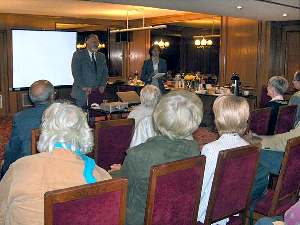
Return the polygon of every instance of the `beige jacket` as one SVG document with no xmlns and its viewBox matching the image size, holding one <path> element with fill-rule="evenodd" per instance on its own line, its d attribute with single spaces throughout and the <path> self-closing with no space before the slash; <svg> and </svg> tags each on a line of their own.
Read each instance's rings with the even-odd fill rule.
<svg viewBox="0 0 300 225">
<path fill-rule="evenodd" d="M 270 148 L 270 150 L 284 152 L 288 140 L 292 138 L 299 137 L 300 135 L 300 121 L 295 128 L 296 129 L 291 130 L 288 132 L 280 134 L 278 134 L 270 136 L 260 136 L 262 139 L 262 143 L 261 141 L 262 147 L 263 148 Z"/>
<path fill-rule="evenodd" d="M 73 153 L 71 151 L 57 150 L 51 153 L 41 153 L 34 155 L 25 157 L 18 160 L 12 164 L 0 183 L 0 225 L 44 225 L 44 193 L 48 191 L 70 187 L 84 184 L 86 183 L 83 176 L 84 162 Z M 99 181 L 111 179 L 111 176 L 103 169 L 96 166 L 94 173 L 95 178 Z"/>
</svg>

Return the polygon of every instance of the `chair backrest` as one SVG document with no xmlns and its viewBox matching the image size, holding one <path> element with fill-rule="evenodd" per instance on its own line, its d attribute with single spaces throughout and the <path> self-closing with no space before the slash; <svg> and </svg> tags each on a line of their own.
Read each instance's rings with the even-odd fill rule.
<svg viewBox="0 0 300 225">
<path fill-rule="evenodd" d="M 41 132 L 39 128 L 35 128 L 37 129 L 32 129 L 31 136 L 31 154 L 34 155 L 32 154 L 37 154 L 38 152 L 37 147 L 37 143 L 39 139 L 40 134 Z"/>
<path fill-rule="evenodd" d="M 300 187 L 300 137 L 289 139 L 286 146 L 284 157 L 281 166 L 280 172 L 272 201 L 272 204 L 268 213 L 270 216 L 282 214 L 285 210 L 289 209 L 282 206 L 287 205 L 293 205 L 297 200 Z"/>
<path fill-rule="evenodd" d="M 251 131 L 259 135 L 267 135 L 268 131 L 268 127 L 270 119 L 271 113 L 271 108 L 260 108 L 262 109 L 258 109 L 251 111 L 250 115 L 249 128 Z"/>
<path fill-rule="evenodd" d="M 267 95 L 267 86 L 265 85 L 263 85 L 261 91 L 261 96 L 259 106 L 260 108 L 264 108 L 268 105 L 267 104 L 271 99 L 271 97 Z"/>
<path fill-rule="evenodd" d="M 278 134 L 287 132 L 291 130 L 294 127 L 295 119 L 297 111 L 297 106 L 295 105 L 288 105 L 286 106 L 282 106 L 280 107 L 278 112 L 276 125 L 275 129 L 274 134 Z"/>
<path fill-rule="evenodd" d="M 115 120 L 101 121 L 95 123 L 95 146 L 94 151 L 95 161 L 97 165 L 107 170 L 111 169 L 109 165 L 122 163 L 125 157 L 126 151 L 129 147 L 133 135 L 134 129 L 135 124 L 134 119 L 119 119 Z"/>
<path fill-rule="evenodd" d="M 101 94 L 98 89 L 92 89 L 91 93 L 88 96 L 88 104 L 87 104 L 90 108 L 91 104 L 96 103 L 100 105 L 106 97 L 106 93 L 105 92 Z"/>
<path fill-rule="evenodd" d="M 173 225 L 177 224 L 184 225 L 195 225 L 197 222 L 197 216 L 204 172 L 205 164 L 205 156 L 200 156 L 187 159 L 154 166 L 152 167 L 149 180 L 147 204 L 145 215 L 145 225 Z"/>
<path fill-rule="evenodd" d="M 47 192 L 44 196 L 44 225 L 84 225 L 108 225 L 121 225 L 125 224 L 126 200 L 128 183 L 126 179 L 114 179 L 92 184 L 88 184 L 69 188 Z"/>
<path fill-rule="evenodd" d="M 253 184 L 259 156 L 259 148 L 253 145 L 246 146 L 228 150 L 224 150 L 219 153 L 217 164 L 215 171 L 214 178 L 211 190 L 209 202 L 207 207 L 206 216 L 204 223 L 206 225 L 212 224 L 212 223 L 239 213 L 243 213 L 243 224 L 245 224 L 246 215 L 249 206 L 251 190 Z"/>
</svg>

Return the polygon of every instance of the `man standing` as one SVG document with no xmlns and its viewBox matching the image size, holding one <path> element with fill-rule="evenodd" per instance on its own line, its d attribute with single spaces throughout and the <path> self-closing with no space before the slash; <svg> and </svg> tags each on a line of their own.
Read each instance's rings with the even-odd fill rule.
<svg viewBox="0 0 300 225">
<path fill-rule="evenodd" d="M 100 93 L 104 93 L 106 85 L 108 75 L 108 71 L 104 54 L 98 52 L 99 38 L 94 34 L 90 34 L 86 40 L 86 49 L 76 51 L 73 55 L 72 64 L 72 72 L 74 80 L 71 96 L 75 99 L 76 105 L 82 107 L 86 106 L 87 102 L 87 95 L 90 94 L 93 88 L 98 88 Z"/>
<path fill-rule="evenodd" d="M 15 114 L 13 121 L 13 128 L 11 136 L 8 143 L 5 148 L 4 162 L 1 173 L 1 178 L 5 173 L 11 164 L 20 158 L 31 154 L 31 133 L 32 129 L 39 128 L 44 110 L 49 106 L 54 97 L 54 87 L 49 81 L 45 80 L 39 80 L 32 84 L 29 90 L 29 96 L 31 100 L 34 105 L 34 107 L 26 109 L 22 111 Z"/>
</svg>

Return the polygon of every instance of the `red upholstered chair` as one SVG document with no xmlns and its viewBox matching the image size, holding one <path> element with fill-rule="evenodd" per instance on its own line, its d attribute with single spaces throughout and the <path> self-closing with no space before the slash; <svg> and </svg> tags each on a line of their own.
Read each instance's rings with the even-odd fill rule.
<svg viewBox="0 0 300 225">
<path fill-rule="evenodd" d="M 252 132 L 257 134 L 260 135 L 267 135 L 268 131 L 268 127 L 270 119 L 271 113 L 271 108 L 263 108 L 254 110 L 250 113 L 250 117 L 249 128 Z"/>
<path fill-rule="evenodd" d="M 96 164 L 101 167 L 107 170 L 110 170 L 110 165 L 114 164 L 118 164 L 122 163 L 124 159 L 126 154 L 126 150 L 129 148 L 130 144 L 134 131 L 135 123 L 134 119 L 115 119 L 117 120 L 100 121 L 95 123 L 95 142 L 94 155 Z"/>
<path fill-rule="evenodd" d="M 294 127 L 295 119 L 297 111 L 297 106 L 295 105 L 290 105 L 286 106 L 281 106 L 278 112 L 277 120 L 275 129 L 274 134 L 278 134 L 287 132 L 291 130 Z"/>
<path fill-rule="evenodd" d="M 267 105 L 267 104 L 271 99 L 271 97 L 267 95 L 267 86 L 265 85 L 262 86 L 261 95 L 259 107 L 261 108 L 265 108 Z"/>
<path fill-rule="evenodd" d="M 44 215 L 45 225 L 117 225 L 121 225 L 125 224 L 126 199 L 127 193 L 127 187 L 128 183 L 126 179 L 114 179 L 92 184 L 83 185 L 64 189 L 47 192 L 44 196 Z"/>
<path fill-rule="evenodd" d="M 249 207 L 251 191 L 256 171 L 257 163 L 259 156 L 259 148 L 253 145 L 222 151 L 219 154 L 210 196 L 209 203 L 208 203 L 204 225 L 209 225 L 224 218 L 230 218 L 230 221 L 226 224 L 239 225 L 244 225 L 246 220 L 246 215 Z M 233 217 L 238 213 L 243 215 Z"/>
<path fill-rule="evenodd" d="M 37 143 L 39 139 L 39 137 L 41 132 L 39 128 L 35 128 L 37 129 L 32 129 L 31 136 L 31 154 L 33 155 L 38 153 L 37 147 Z"/>
<path fill-rule="evenodd" d="M 201 191 L 202 184 L 205 165 L 205 156 L 200 156 L 187 159 L 154 166 L 152 167 L 149 181 L 147 205 L 145 213 L 145 225 L 195 225 L 197 222 L 197 216 Z"/>
<path fill-rule="evenodd" d="M 281 166 L 279 177 L 276 185 L 275 190 L 268 190 L 265 196 L 256 204 L 254 217 L 257 218 L 258 214 L 272 217 L 276 215 L 281 215 L 294 204 L 295 204 L 297 200 L 300 187 L 300 136 L 289 140 L 286 147 L 284 157 Z"/>
</svg>

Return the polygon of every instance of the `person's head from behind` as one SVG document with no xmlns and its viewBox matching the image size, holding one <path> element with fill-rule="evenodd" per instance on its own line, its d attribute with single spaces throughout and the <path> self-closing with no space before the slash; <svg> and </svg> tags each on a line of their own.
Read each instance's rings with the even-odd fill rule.
<svg viewBox="0 0 300 225">
<path fill-rule="evenodd" d="M 158 45 L 154 45 L 150 47 L 149 52 L 150 57 L 159 58 L 160 52 L 161 50 L 159 46 Z"/>
<path fill-rule="evenodd" d="M 38 80 L 31 85 L 29 89 L 29 96 L 33 104 L 35 105 L 43 103 L 50 103 L 54 98 L 54 96 L 55 92 L 54 87 L 49 81 L 45 80 Z"/>
<path fill-rule="evenodd" d="M 240 97 L 233 95 L 225 95 L 217 98 L 214 102 L 213 106 L 213 110 L 215 117 L 215 124 L 218 131 L 220 135 L 228 133 L 237 133 L 243 135 L 246 130 L 248 126 L 249 110 L 249 105 L 246 99 L 242 97 Z"/>
<path fill-rule="evenodd" d="M 299 70 L 297 71 L 296 71 L 294 75 L 293 84 L 295 89 L 300 90 L 300 70 Z"/>
<path fill-rule="evenodd" d="M 288 82 L 284 77 L 280 76 L 274 76 L 269 79 L 267 89 L 268 93 L 266 94 L 272 98 L 276 97 L 277 96 L 283 96 L 286 91 L 287 91 L 288 87 Z"/>
<path fill-rule="evenodd" d="M 86 116 L 80 108 L 74 105 L 67 103 L 53 103 L 46 109 L 43 115 L 41 127 L 41 133 L 37 147 L 40 152 L 52 152 L 55 148 L 55 144 L 62 144 L 65 149 L 69 149 L 75 152 L 78 148 L 83 153 L 87 153 L 91 151 L 94 144 L 93 140 L 93 136 L 91 130 L 88 125 Z"/>
<path fill-rule="evenodd" d="M 161 135 L 166 136 L 172 140 L 177 139 L 192 139 L 192 133 L 197 130 L 201 122 L 203 115 L 203 105 L 199 97 L 192 93 L 185 91 L 173 91 L 163 96 L 155 108 L 153 115 L 154 124 L 157 130 Z"/>
<path fill-rule="evenodd" d="M 150 108 L 154 108 L 158 102 L 161 96 L 161 94 L 160 89 L 153 85 L 147 85 L 141 90 L 140 94 L 140 98 L 141 104 L 145 106 Z"/>
<path fill-rule="evenodd" d="M 97 35 L 95 34 L 91 34 L 87 36 L 86 41 L 86 47 L 89 51 L 93 52 L 97 52 L 98 50 L 99 40 Z"/>
</svg>

